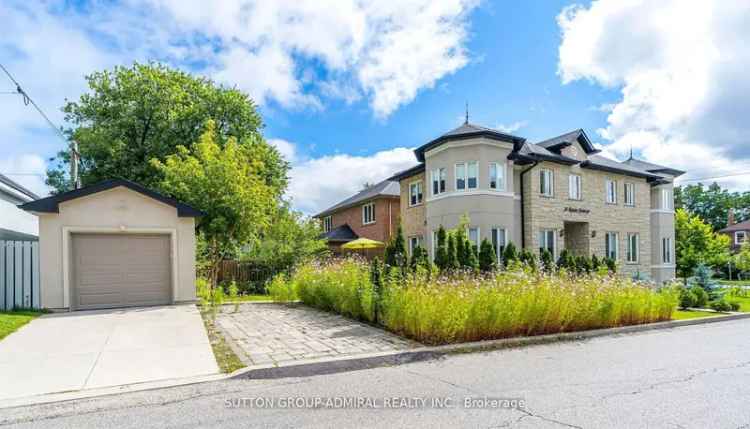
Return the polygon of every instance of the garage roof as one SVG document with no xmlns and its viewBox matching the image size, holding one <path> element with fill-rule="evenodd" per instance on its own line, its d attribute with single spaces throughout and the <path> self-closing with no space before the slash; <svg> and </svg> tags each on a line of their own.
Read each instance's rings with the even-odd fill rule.
<svg viewBox="0 0 750 429">
<path fill-rule="evenodd" d="M 59 213 L 59 204 L 68 201 L 122 186 L 149 197 L 165 204 L 175 207 L 177 210 L 178 217 L 200 217 L 205 215 L 205 213 L 186 204 L 169 197 L 164 196 L 154 191 L 144 187 L 136 183 L 123 179 L 110 179 L 88 186 L 63 193 L 40 199 L 35 200 L 18 206 L 19 208 L 30 212 L 45 213 Z"/>
</svg>

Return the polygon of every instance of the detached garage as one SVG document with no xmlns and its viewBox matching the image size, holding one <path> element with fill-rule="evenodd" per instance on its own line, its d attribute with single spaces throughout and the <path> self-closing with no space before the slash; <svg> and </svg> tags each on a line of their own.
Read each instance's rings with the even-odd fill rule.
<svg viewBox="0 0 750 429">
<path fill-rule="evenodd" d="M 203 215 L 200 211 L 129 181 L 116 179 L 20 205 L 19 207 L 39 216 L 40 282 L 41 307 L 52 309 L 83 310 L 168 304 L 195 301 L 195 218 Z"/>
</svg>

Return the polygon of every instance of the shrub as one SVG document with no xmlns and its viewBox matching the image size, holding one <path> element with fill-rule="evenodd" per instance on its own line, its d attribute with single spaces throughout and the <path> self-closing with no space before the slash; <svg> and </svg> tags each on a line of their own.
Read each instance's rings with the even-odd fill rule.
<svg viewBox="0 0 750 429">
<path fill-rule="evenodd" d="M 618 269 L 616 260 L 608 257 L 604 259 L 604 264 L 609 272 L 609 273 L 614 274 L 616 274 Z"/>
<path fill-rule="evenodd" d="M 708 293 L 702 288 L 698 286 L 694 286 L 689 288 L 690 292 L 694 297 L 694 306 L 700 308 L 705 307 L 709 299 Z"/>
<path fill-rule="evenodd" d="M 504 266 L 507 267 L 513 262 L 518 261 L 518 252 L 516 246 L 510 241 L 505 247 L 502 257 Z"/>
<path fill-rule="evenodd" d="M 457 254 L 456 238 L 453 234 L 449 234 L 447 241 L 447 258 L 446 269 L 451 270 L 457 269 L 460 265 Z"/>
<path fill-rule="evenodd" d="M 202 277 L 198 277 L 196 280 L 196 295 L 199 299 L 201 306 L 206 307 L 210 304 L 211 294 L 211 290 L 210 281 Z"/>
<path fill-rule="evenodd" d="M 310 264 L 299 267 L 291 280 L 296 286 L 301 300 L 307 305 L 369 322 L 377 321 L 389 330 L 428 344 L 435 344 L 575 331 L 669 320 L 678 302 L 679 292 L 673 288 L 664 288 L 658 292 L 624 278 L 608 276 L 550 276 L 521 271 L 498 272 L 490 276 L 476 276 L 462 271 L 432 279 L 422 274 L 399 279 L 391 273 L 384 279 L 380 298 L 375 301 L 371 270 L 364 262 L 352 258 L 324 264 Z M 379 302 L 379 317 L 373 310 L 374 302 Z"/>
<path fill-rule="evenodd" d="M 593 254 L 591 257 L 591 264 L 592 272 L 596 272 L 600 269 L 602 264 L 600 260 L 596 255 L 597 254 Z"/>
<path fill-rule="evenodd" d="M 284 273 L 275 275 L 268 284 L 267 289 L 269 294 L 275 302 L 289 303 L 298 299 L 294 284 Z"/>
<path fill-rule="evenodd" d="M 579 275 L 588 274 L 592 271 L 592 266 L 591 261 L 588 257 L 583 255 L 580 255 L 575 258 L 576 271 Z"/>
<path fill-rule="evenodd" d="M 446 231 L 441 224 L 438 230 L 437 237 L 435 261 L 436 266 L 441 270 L 444 270 L 448 268 L 448 259 L 446 238 Z"/>
<path fill-rule="evenodd" d="M 554 258 L 551 252 L 547 249 L 542 249 L 540 254 L 540 258 L 543 270 L 548 273 L 552 273 L 555 271 L 555 267 Z"/>
<path fill-rule="evenodd" d="M 537 262 L 536 255 L 531 252 L 531 251 L 527 249 L 523 249 L 519 255 L 519 261 L 523 263 L 524 265 L 532 270 L 536 270 L 537 266 Z"/>
<path fill-rule="evenodd" d="M 710 308 L 716 311 L 721 312 L 727 312 L 732 310 L 732 308 L 730 304 L 725 300 L 723 299 L 719 299 L 721 300 L 714 301 L 709 304 Z"/>
<path fill-rule="evenodd" d="M 570 272 L 575 271 L 575 261 L 572 255 L 568 249 L 562 249 L 558 258 L 557 263 L 558 268 L 562 268 L 567 270 Z"/>
<path fill-rule="evenodd" d="M 479 267 L 481 271 L 487 272 L 495 270 L 497 266 L 497 259 L 496 255 L 495 250 L 490 242 L 486 238 L 481 241 L 479 256 Z"/>
<path fill-rule="evenodd" d="M 740 310 L 741 306 L 741 305 L 739 302 L 735 301 L 728 301 L 731 311 L 733 311 L 735 312 Z"/>
<path fill-rule="evenodd" d="M 696 297 L 689 288 L 681 287 L 679 290 L 679 307 L 684 309 L 696 307 Z"/>
</svg>

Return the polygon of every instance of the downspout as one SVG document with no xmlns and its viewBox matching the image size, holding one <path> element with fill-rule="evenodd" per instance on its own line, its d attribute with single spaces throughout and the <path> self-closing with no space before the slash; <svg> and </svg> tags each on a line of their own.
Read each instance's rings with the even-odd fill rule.
<svg viewBox="0 0 750 429">
<path fill-rule="evenodd" d="M 534 163 L 528 168 L 522 171 L 519 176 L 520 182 L 520 192 L 521 210 L 520 214 L 521 222 L 521 249 L 525 249 L 525 220 L 524 197 L 524 175 L 538 165 L 540 161 L 534 161 Z"/>
</svg>

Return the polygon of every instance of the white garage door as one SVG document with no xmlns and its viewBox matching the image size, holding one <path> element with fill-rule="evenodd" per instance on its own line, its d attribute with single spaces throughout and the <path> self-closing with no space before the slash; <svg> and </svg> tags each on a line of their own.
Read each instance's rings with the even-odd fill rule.
<svg viewBox="0 0 750 429">
<path fill-rule="evenodd" d="M 77 310 L 169 304 L 172 300 L 171 285 L 170 240 L 168 235 L 77 234 L 72 235 L 73 274 L 72 308 Z"/>
</svg>

